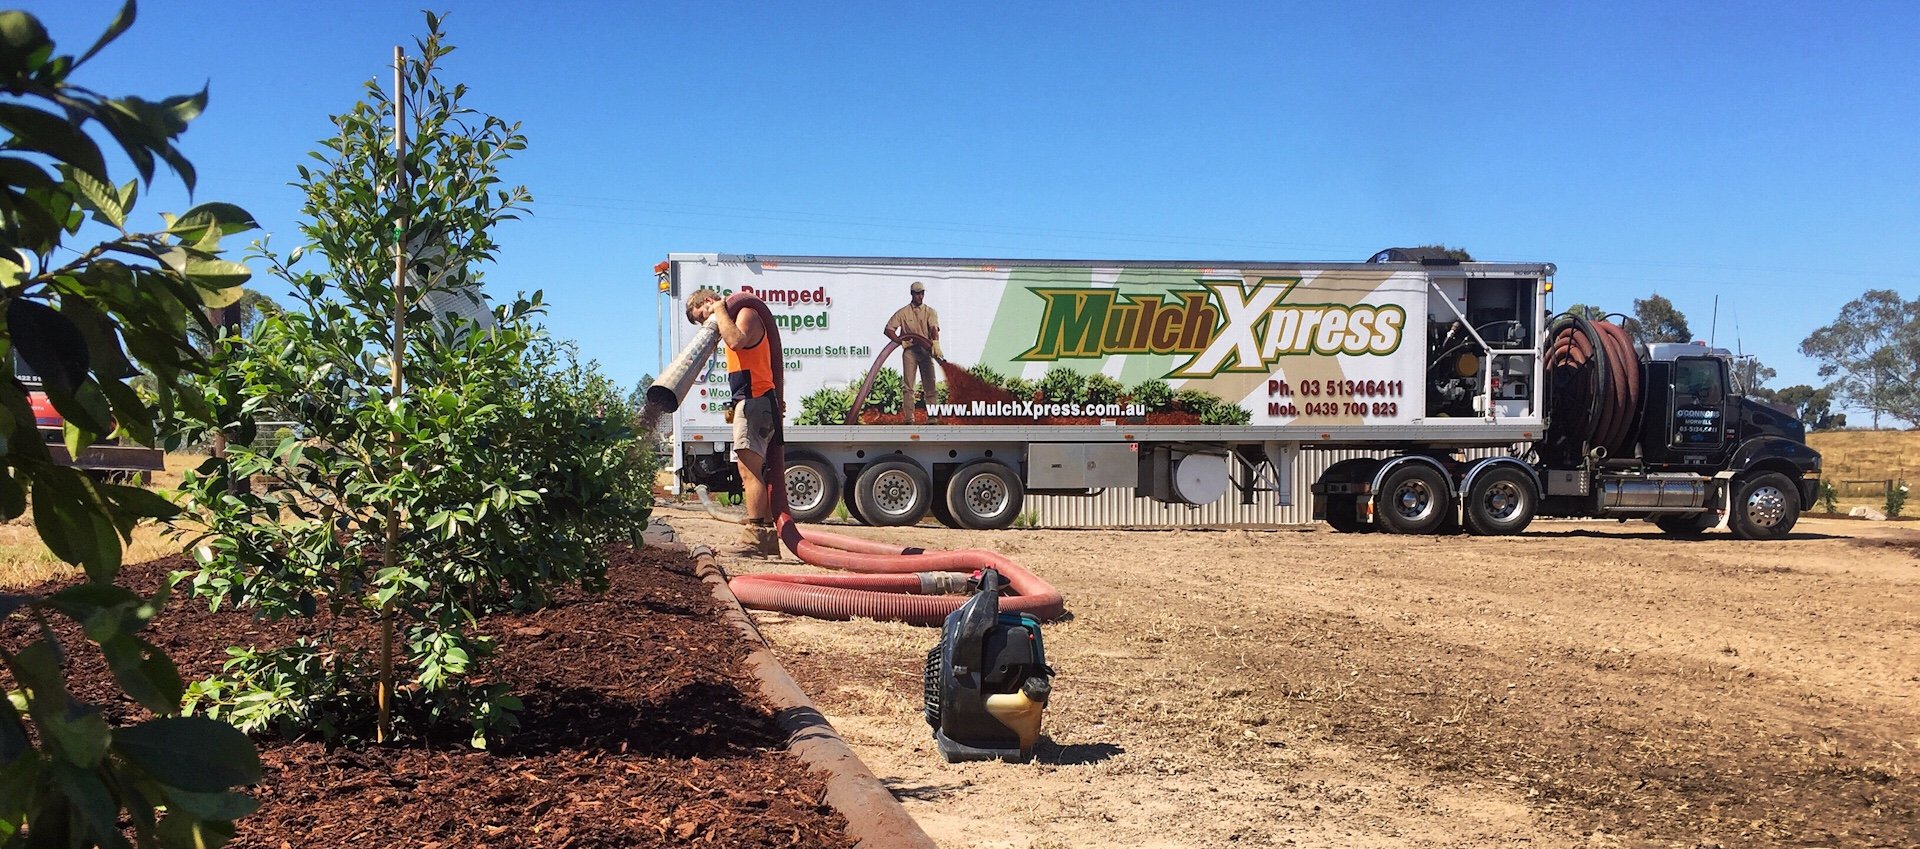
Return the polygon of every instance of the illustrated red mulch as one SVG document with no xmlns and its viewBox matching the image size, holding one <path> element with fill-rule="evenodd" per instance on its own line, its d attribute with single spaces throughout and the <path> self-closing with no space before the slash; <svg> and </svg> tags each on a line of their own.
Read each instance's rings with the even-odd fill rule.
<svg viewBox="0 0 1920 849">
<path fill-rule="evenodd" d="M 851 847 L 843 818 L 824 803 L 825 781 L 784 751 L 784 737 L 742 663 L 750 647 L 718 614 L 718 605 L 684 556 L 625 548 L 615 551 L 610 592 L 599 597 L 570 589 L 537 613 L 485 617 L 481 629 L 501 639 L 490 668 L 524 700 L 520 731 L 488 752 L 450 741 L 330 749 L 315 742 L 260 741 L 266 780 L 252 790 L 262 810 L 240 821 L 234 847 L 579 847 Z M 205 601 L 191 598 L 183 584 L 147 636 L 166 649 L 189 681 L 216 673 L 229 645 L 278 645 L 325 628 L 325 621 L 259 623 L 243 612 L 208 613 Z M 71 685 L 82 700 L 106 704 L 114 721 L 142 718 L 144 711 L 119 695 L 97 650 L 63 625 Z M 127 567 L 122 583 L 150 593 L 171 569 L 187 568 L 183 557 Z M 17 619 L 0 624 L 0 642 L 22 646 L 33 630 Z M 370 639 L 370 626 L 340 621 L 335 628 Z M 0 670 L 0 688 L 13 686 Z"/>
<path fill-rule="evenodd" d="M 989 384 L 955 363 L 942 363 L 947 388 L 946 403 L 969 404 L 976 401 L 991 403 L 1009 403 L 1034 399 L 1017 399 L 1009 391 Z M 941 418 L 938 423 L 944 425 L 1096 425 L 1115 419 L 1092 416 L 970 416 Z M 1162 425 L 1196 425 L 1201 423 L 1198 415 L 1183 411 L 1160 411 L 1141 416 L 1122 417 L 1121 424 Z M 856 418 L 862 425 L 895 425 L 908 423 L 901 414 L 865 409 Z"/>
</svg>

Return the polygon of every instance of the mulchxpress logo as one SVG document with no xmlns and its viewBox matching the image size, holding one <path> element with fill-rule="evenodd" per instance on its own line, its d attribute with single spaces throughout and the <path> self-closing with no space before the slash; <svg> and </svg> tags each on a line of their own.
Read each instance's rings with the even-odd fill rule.
<svg viewBox="0 0 1920 849">
<path fill-rule="evenodd" d="M 1284 304 L 1287 295 L 1299 284 L 1299 278 L 1264 278 L 1250 289 L 1239 281 L 1199 282 L 1206 288 L 1157 294 L 1125 294 L 1113 289 L 1031 289 L 1045 304 L 1034 346 L 1014 359 L 1028 361 L 1099 358 L 1123 354 L 1189 354 L 1187 361 L 1168 376 L 1197 379 L 1225 372 L 1267 372 L 1281 356 L 1304 354 L 1386 355 L 1399 346 L 1406 315 L 1398 305 Z"/>
</svg>

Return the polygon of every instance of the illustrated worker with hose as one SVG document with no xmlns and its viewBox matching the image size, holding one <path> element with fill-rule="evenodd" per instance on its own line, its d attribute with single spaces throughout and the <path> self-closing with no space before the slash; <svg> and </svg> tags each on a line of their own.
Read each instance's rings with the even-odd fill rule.
<svg viewBox="0 0 1920 849">
<path fill-rule="evenodd" d="M 910 287 L 910 303 L 896 311 L 888 320 L 884 331 L 887 338 L 902 344 L 902 390 L 901 405 L 902 423 L 915 424 L 914 408 L 919 408 L 924 415 L 927 399 L 936 395 L 936 387 L 934 363 L 936 359 L 944 360 L 939 347 L 939 321 L 936 311 L 924 303 L 926 286 L 921 281 L 914 281 Z M 916 383 L 924 386 L 917 394 Z"/>
<path fill-rule="evenodd" d="M 737 319 L 728 313 L 717 292 L 703 288 L 688 295 L 685 311 L 691 324 L 716 323 L 722 343 L 732 401 L 726 415 L 733 428 L 731 456 L 735 460 L 742 483 L 746 521 L 739 544 L 720 550 L 721 554 L 737 557 L 779 557 L 780 551 L 774 520 L 767 468 L 772 442 L 779 438 L 779 420 L 772 354 L 761 316 L 753 310 L 743 310 Z"/>
</svg>

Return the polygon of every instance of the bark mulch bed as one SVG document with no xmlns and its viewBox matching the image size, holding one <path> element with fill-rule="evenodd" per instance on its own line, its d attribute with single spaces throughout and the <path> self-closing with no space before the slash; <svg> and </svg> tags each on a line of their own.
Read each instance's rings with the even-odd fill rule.
<svg viewBox="0 0 1920 849">
<path fill-rule="evenodd" d="M 564 591 L 551 607 L 531 614 L 488 616 L 481 627 L 501 639 L 493 667 L 525 702 L 519 733 L 487 752 L 449 740 L 390 747 L 328 748 L 318 743 L 261 740 L 266 779 L 253 790 L 262 810 L 240 822 L 236 847 L 645 847 L 657 846 L 852 847 L 843 818 L 824 803 L 825 781 L 784 751 L 785 739 L 742 661 L 751 647 L 719 615 L 718 605 L 683 553 L 620 549 L 610 571 L 612 590 L 603 597 Z M 278 645 L 319 629 L 315 623 L 258 623 L 242 612 L 211 613 L 182 586 L 147 636 L 166 649 L 189 681 L 215 673 L 229 645 Z M 66 627 L 73 687 L 82 700 L 106 704 L 115 720 L 136 719 L 145 712 L 118 695 L 99 653 Z M 170 558 L 127 568 L 121 583 L 149 592 L 185 559 Z M 18 647 L 31 633 L 25 622 L 0 622 L 0 641 Z M 13 686 L 1 671 L 0 686 Z"/>
</svg>

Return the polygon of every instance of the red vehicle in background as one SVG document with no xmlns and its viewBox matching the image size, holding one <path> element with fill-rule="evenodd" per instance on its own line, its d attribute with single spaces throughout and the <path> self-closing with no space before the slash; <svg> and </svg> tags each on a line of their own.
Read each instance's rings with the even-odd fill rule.
<svg viewBox="0 0 1920 849">
<path fill-rule="evenodd" d="M 71 456 L 64 443 L 64 420 L 45 393 L 39 390 L 39 379 L 28 370 L 24 362 L 16 358 L 16 374 L 29 391 L 29 399 L 38 429 L 55 463 L 83 469 L 97 479 L 146 483 L 151 472 L 163 470 L 165 456 L 163 450 L 131 444 L 122 444 L 117 437 L 109 436 L 82 449 L 78 457 Z"/>
</svg>

